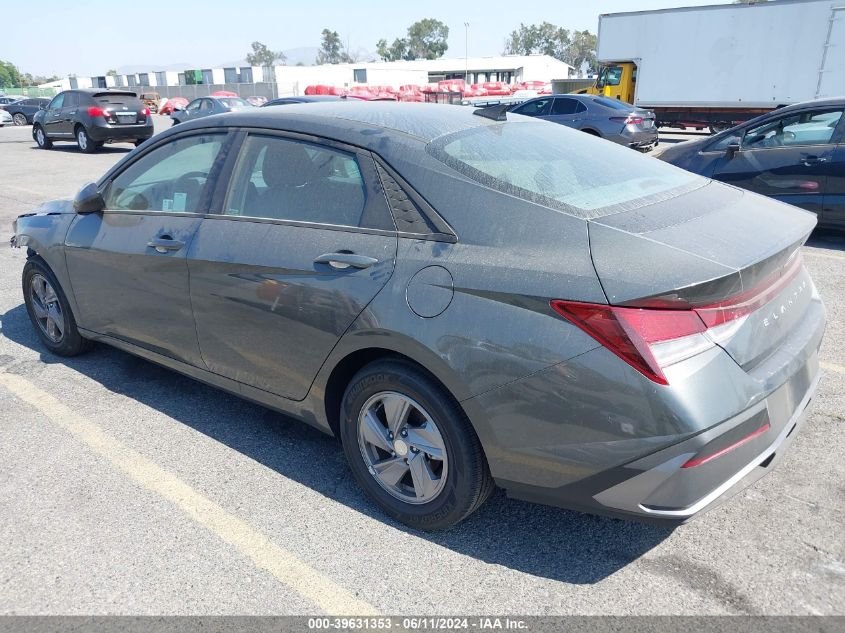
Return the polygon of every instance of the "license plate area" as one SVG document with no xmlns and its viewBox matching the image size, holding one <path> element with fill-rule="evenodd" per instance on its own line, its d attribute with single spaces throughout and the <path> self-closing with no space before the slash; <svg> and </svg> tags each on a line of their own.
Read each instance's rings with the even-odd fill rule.
<svg viewBox="0 0 845 633">
<path fill-rule="evenodd" d="M 135 124 L 137 121 L 137 112 L 116 112 L 116 117 L 119 124 Z"/>
</svg>

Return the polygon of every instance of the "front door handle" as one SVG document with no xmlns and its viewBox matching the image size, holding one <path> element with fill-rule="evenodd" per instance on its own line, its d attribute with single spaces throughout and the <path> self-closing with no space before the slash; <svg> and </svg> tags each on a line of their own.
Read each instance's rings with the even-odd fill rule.
<svg viewBox="0 0 845 633">
<path fill-rule="evenodd" d="M 346 269 L 351 267 L 359 269 L 365 269 L 379 262 L 374 258 L 366 256 L 340 252 L 341 253 L 327 253 L 315 258 L 314 263 L 327 264 L 337 269 Z"/>
<path fill-rule="evenodd" d="M 164 235 L 153 239 L 147 243 L 147 246 L 153 248 L 160 253 L 166 253 L 169 251 L 177 251 L 186 246 L 184 242 L 173 239 L 169 236 Z"/>
<path fill-rule="evenodd" d="M 820 157 L 815 155 L 809 155 L 802 158 L 802 163 L 806 166 L 812 166 L 817 164 L 826 162 L 828 158 L 824 157 Z"/>
</svg>

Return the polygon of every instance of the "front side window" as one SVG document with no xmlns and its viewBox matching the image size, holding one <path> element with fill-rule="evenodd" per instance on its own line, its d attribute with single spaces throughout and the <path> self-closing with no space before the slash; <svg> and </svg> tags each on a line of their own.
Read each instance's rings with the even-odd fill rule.
<svg viewBox="0 0 845 633">
<path fill-rule="evenodd" d="M 743 141 L 743 149 L 756 149 L 789 146 L 822 145 L 831 143 L 834 132 L 842 116 L 842 110 L 833 110 L 821 111 L 815 110 L 802 112 L 768 121 L 747 131 Z"/>
<path fill-rule="evenodd" d="M 515 109 L 515 113 L 530 116 L 539 116 L 547 114 L 549 112 L 552 100 L 551 98 L 546 98 L 544 99 L 537 99 L 530 101 Z"/>
<path fill-rule="evenodd" d="M 56 109 L 60 109 L 63 105 L 65 94 L 66 93 L 62 93 L 53 98 L 54 99 L 50 102 L 49 109 Z"/>
<path fill-rule="evenodd" d="M 210 134 L 178 138 L 155 149 L 135 162 L 113 179 L 106 193 L 106 210 L 130 210 L 168 212 L 201 212 L 208 176 L 225 140 L 225 134 Z"/>
<path fill-rule="evenodd" d="M 267 136 L 254 135 L 247 138 L 242 148 L 225 208 L 226 215 L 320 223 L 356 227 L 365 226 L 366 187 L 355 155 L 304 142 Z"/>
<path fill-rule="evenodd" d="M 591 218 L 618 212 L 621 204 L 629 209 L 644 204 L 655 196 L 672 191 L 688 190 L 706 184 L 706 179 L 615 144 L 601 144 L 581 132 L 561 126 L 529 121 L 513 121 L 495 125 L 484 125 L 441 137 L 431 142 L 427 149 L 435 157 L 461 173 L 488 187 L 540 204 L 568 212 L 578 217 Z"/>
<path fill-rule="evenodd" d="M 197 100 L 193 101 L 186 107 L 186 111 L 191 112 L 191 113 L 195 112 L 199 109 L 200 105 L 203 100 Z"/>
</svg>

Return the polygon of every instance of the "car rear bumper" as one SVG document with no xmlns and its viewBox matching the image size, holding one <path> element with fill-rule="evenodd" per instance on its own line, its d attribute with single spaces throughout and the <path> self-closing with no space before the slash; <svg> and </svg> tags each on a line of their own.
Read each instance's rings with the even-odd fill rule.
<svg viewBox="0 0 845 633">
<path fill-rule="evenodd" d="M 821 301 L 815 297 L 801 323 L 770 357 L 746 372 L 722 349 L 713 349 L 679 365 L 668 375 L 671 387 L 658 387 L 621 366 L 617 357 L 601 347 L 506 386 L 462 402 L 477 431 L 496 482 L 512 497 L 592 513 L 666 524 L 681 524 L 716 506 L 772 470 L 779 463 L 804 421 L 819 383 L 818 352 L 825 329 L 825 312 Z"/>
<path fill-rule="evenodd" d="M 148 122 L 144 124 L 134 125 L 118 125 L 100 124 L 94 125 L 88 128 L 89 137 L 96 142 L 104 142 L 108 141 L 115 142 L 141 140 L 145 140 L 153 136 L 154 132 L 154 127 L 150 118 L 148 116 Z"/>
</svg>

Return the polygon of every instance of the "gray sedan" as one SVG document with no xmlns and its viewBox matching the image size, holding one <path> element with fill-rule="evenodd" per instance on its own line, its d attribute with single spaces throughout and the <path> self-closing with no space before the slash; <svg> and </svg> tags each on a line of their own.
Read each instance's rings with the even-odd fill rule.
<svg viewBox="0 0 845 633">
<path fill-rule="evenodd" d="M 211 96 L 194 99 L 184 109 L 178 108 L 171 114 L 172 126 L 177 124 L 211 115 L 243 110 L 247 110 L 256 107 L 247 101 L 238 97 L 218 97 Z"/>
<path fill-rule="evenodd" d="M 554 122 L 643 151 L 650 151 L 658 144 L 658 133 L 653 112 L 640 109 L 617 100 L 600 96 L 567 94 L 565 95 L 552 95 L 533 99 L 512 108 L 513 112 Z"/>
<path fill-rule="evenodd" d="M 804 420 L 819 379 L 818 352 L 825 325 L 825 310 L 799 254 L 816 221 L 812 214 L 696 175 L 561 126 L 508 113 L 505 106 L 474 110 L 461 106 L 349 102 L 263 108 L 193 121 L 153 137 L 68 201 L 54 201 L 16 220 L 13 244 L 27 250 L 22 282 L 26 310 L 44 347 L 59 357 L 80 354 L 97 340 L 298 418 L 339 439 L 355 480 L 387 515 L 421 530 L 449 527 L 478 509 L 497 484 L 514 497 L 617 516 L 675 523 L 687 521 L 766 473 L 782 458 Z"/>
</svg>

